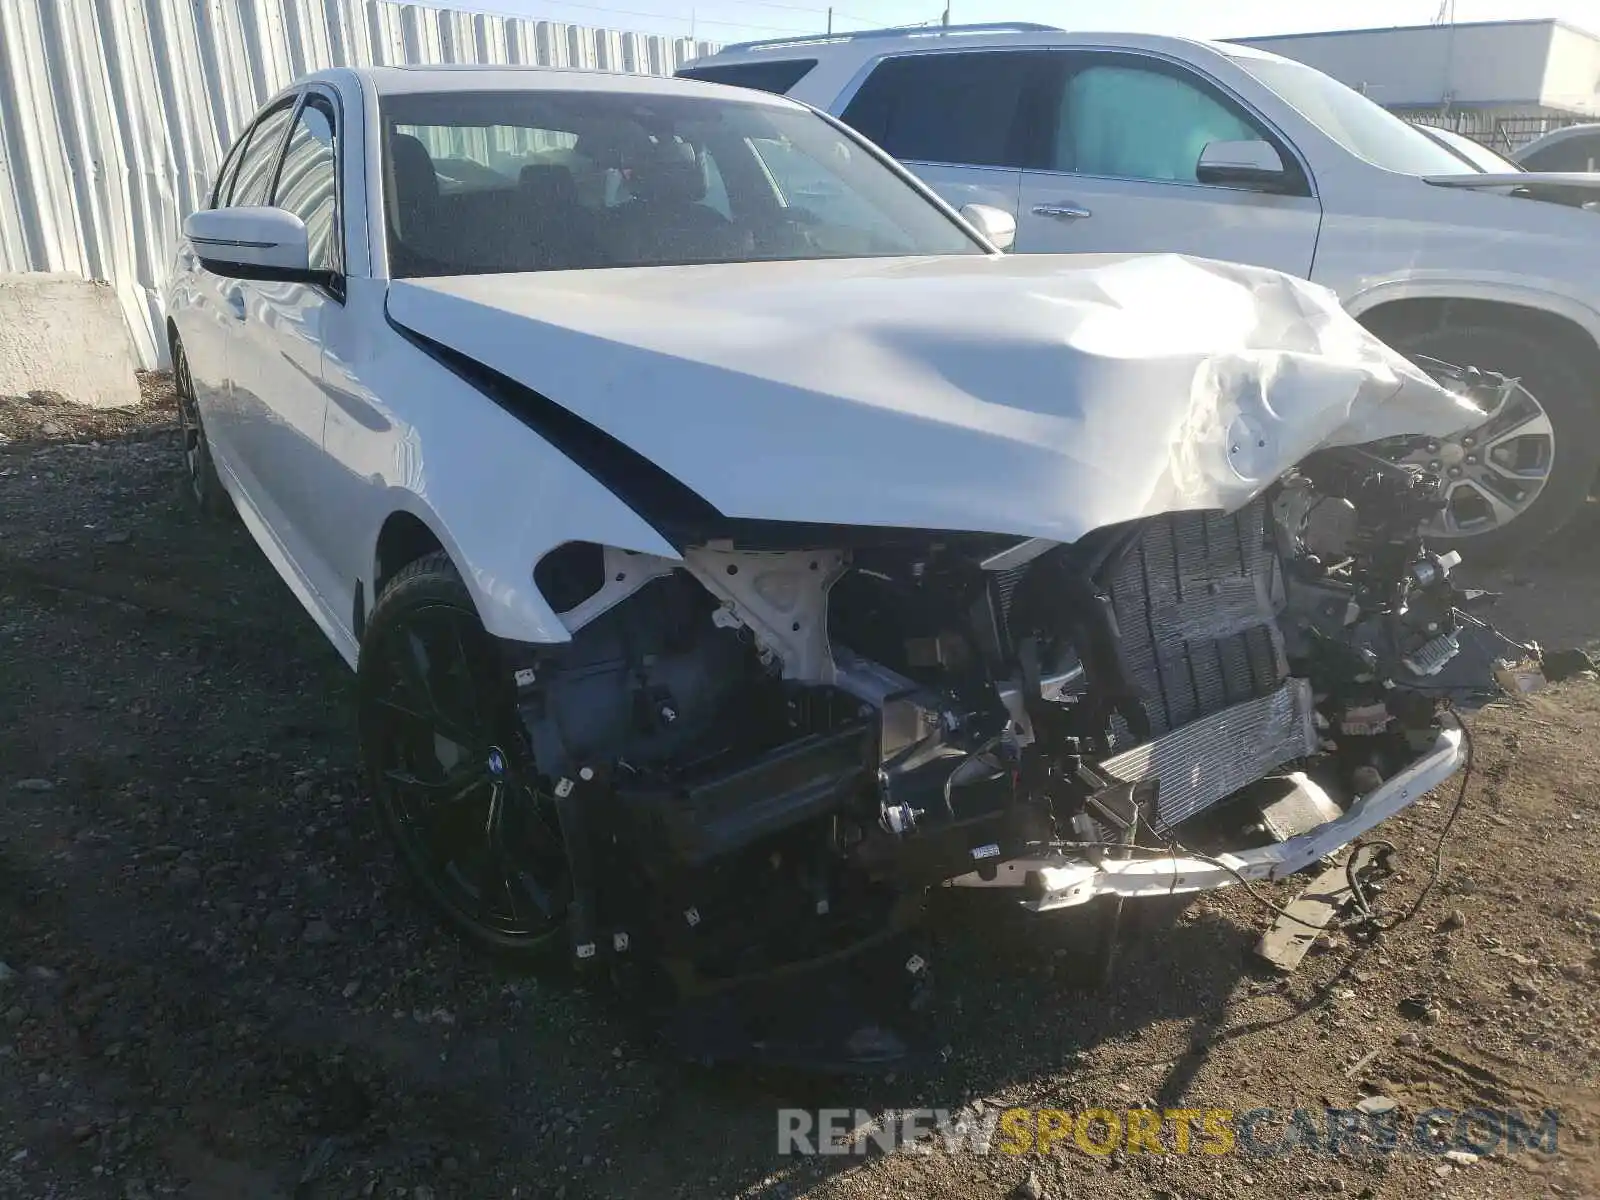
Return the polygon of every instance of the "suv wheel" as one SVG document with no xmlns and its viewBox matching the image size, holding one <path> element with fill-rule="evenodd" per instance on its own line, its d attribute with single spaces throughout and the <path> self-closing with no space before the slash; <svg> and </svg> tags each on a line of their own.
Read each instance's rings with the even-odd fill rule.
<svg viewBox="0 0 1600 1200">
<path fill-rule="evenodd" d="M 1456 327 L 1396 337 L 1392 344 L 1403 353 L 1497 372 L 1520 381 L 1502 405 L 1479 426 L 1445 439 L 1409 440 L 1398 461 L 1424 466 L 1442 476 L 1448 505 L 1425 530 L 1433 540 L 1457 542 L 1470 563 L 1506 559 L 1522 553 L 1563 526 L 1585 502 L 1600 465 L 1600 423 L 1591 389 L 1573 365 L 1537 340 L 1519 332 L 1486 327 Z"/>
</svg>

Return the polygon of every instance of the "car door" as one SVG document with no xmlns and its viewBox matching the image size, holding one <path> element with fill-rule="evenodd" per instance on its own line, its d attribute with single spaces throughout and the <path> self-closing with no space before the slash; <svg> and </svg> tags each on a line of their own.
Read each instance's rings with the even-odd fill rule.
<svg viewBox="0 0 1600 1200">
<path fill-rule="evenodd" d="M 171 315 L 182 345 L 191 384 L 214 459 L 226 469 L 232 466 L 227 418 L 227 349 L 233 322 L 223 294 L 232 281 L 204 270 L 193 248 L 181 237 L 174 260 L 170 295 Z M 209 197 L 209 208 L 226 207 L 245 150 L 254 128 L 253 121 L 234 143 L 224 159 Z"/>
<path fill-rule="evenodd" d="M 1048 57 L 1043 52 L 1024 50 L 963 51 L 897 55 L 879 61 L 840 114 L 843 120 L 903 162 L 947 202 L 958 208 L 971 203 L 987 204 L 1016 215 L 1020 180 L 1023 100 L 1030 71 Z"/>
<path fill-rule="evenodd" d="M 203 356 L 216 361 L 205 369 L 218 380 L 210 390 L 212 410 L 208 412 L 202 399 L 202 415 L 215 456 L 237 490 L 245 493 L 252 504 L 259 489 L 254 478 L 252 444 L 257 432 L 236 387 L 235 360 L 241 326 L 245 318 L 245 282 L 236 277 L 206 272 L 207 307 L 215 322 L 215 351 Z M 266 203 L 270 191 L 271 177 L 297 97 L 281 97 L 260 112 L 248 132 L 219 208 Z M 190 348 L 191 370 L 195 370 L 195 348 Z"/>
<path fill-rule="evenodd" d="M 1016 250 L 1024 252 L 1171 251 L 1271 267 L 1304 277 L 1310 272 L 1322 212 L 1302 163 L 1285 141 L 1239 101 L 1186 65 L 1141 54 L 1091 51 L 1059 51 L 1031 98 L 1031 142 L 1024 150 L 1029 166 L 1021 174 Z M 1197 165 L 1207 143 L 1265 140 L 1276 149 L 1287 170 L 1287 194 L 1197 182 Z"/>
<path fill-rule="evenodd" d="M 323 273 L 318 283 L 234 279 L 236 323 L 229 352 L 229 374 L 240 427 L 239 452 L 254 505 L 301 576 L 324 604 L 337 601 L 335 579 L 318 523 L 327 492 L 323 432 L 326 410 L 322 359 L 327 323 L 343 313 L 343 275 L 337 213 L 338 146 L 337 106 L 330 95 L 313 86 L 287 114 L 277 153 L 260 171 L 248 156 L 235 189 L 235 204 L 270 204 L 298 215 L 307 227 L 310 268 Z"/>
</svg>

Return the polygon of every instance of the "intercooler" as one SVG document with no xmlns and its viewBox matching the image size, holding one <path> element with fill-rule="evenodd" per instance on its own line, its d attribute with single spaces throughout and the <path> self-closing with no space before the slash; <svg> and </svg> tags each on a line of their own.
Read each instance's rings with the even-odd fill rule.
<svg viewBox="0 0 1600 1200">
<path fill-rule="evenodd" d="M 1159 778 L 1157 828 L 1170 828 L 1286 762 L 1316 749 L 1310 688 L 1304 681 L 1289 679 L 1276 617 L 1282 593 L 1279 560 L 1266 535 L 1266 502 L 1259 500 L 1231 515 L 1215 511 L 1169 514 L 1146 522 L 1141 536 L 1108 565 L 1100 584 L 1108 591 L 1119 627 L 1123 665 L 1142 696 L 1152 735 L 1146 743 L 1123 750 L 1100 765 L 1107 774 L 1126 780 Z M 1117 729 L 1119 746 L 1133 741 L 1125 726 Z"/>
<path fill-rule="evenodd" d="M 1115 755 L 1099 764 L 1102 773 L 1131 783 L 1154 776 L 1159 782 L 1157 813 L 1152 823 L 1160 831 L 1171 827 L 1264 776 L 1287 761 L 1311 753 L 1316 747 L 1310 681 L 1291 678 L 1269 695 L 1239 703 Z"/>
</svg>

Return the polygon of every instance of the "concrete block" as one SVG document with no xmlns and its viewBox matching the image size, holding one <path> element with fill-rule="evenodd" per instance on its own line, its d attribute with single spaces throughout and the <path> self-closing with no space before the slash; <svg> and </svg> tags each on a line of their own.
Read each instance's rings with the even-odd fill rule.
<svg viewBox="0 0 1600 1200">
<path fill-rule="evenodd" d="M 133 353 L 124 318 L 113 287 L 66 273 L 0 274 L 0 395 L 21 395 L 40 390 L 58 393 L 69 401 L 97 408 L 131 406 L 140 403 Z"/>
</svg>

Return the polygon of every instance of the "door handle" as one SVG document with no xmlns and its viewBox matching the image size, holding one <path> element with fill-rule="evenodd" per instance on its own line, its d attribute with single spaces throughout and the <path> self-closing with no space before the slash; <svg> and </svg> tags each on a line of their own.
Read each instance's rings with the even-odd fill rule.
<svg viewBox="0 0 1600 1200">
<path fill-rule="evenodd" d="M 1077 204 L 1067 203 L 1041 204 L 1033 206 L 1031 211 L 1036 215 L 1067 220 L 1074 220 L 1092 217 L 1092 211 Z"/>
<path fill-rule="evenodd" d="M 225 300 L 236 320 L 243 321 L 246 316 L 246 308 L 244 296 L 241 288 L 235 287 L 226 293 Z"/>
</svg>

